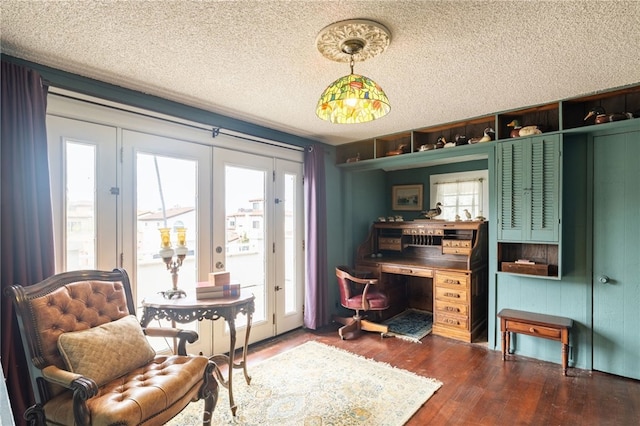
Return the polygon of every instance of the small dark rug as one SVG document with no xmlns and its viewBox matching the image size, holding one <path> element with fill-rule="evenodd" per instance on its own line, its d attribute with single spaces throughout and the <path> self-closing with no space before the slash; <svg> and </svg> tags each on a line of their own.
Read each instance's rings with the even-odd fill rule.
<svg viewBox="0 0 640 426">
<path fill-rule="evenodd" d="M 432 329 L 433 318 L 432 313 L 415 309 L 408 309 L 384 322 L 389 328 L 389 335 L 419 343 L 421 339 L 430 333 Z"/>
</svg>

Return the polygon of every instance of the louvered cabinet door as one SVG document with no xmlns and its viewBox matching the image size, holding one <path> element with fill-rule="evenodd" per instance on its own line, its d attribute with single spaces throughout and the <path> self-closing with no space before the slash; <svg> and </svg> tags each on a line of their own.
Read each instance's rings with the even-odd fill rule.
<svg viewBox="0 0 640 426">
<path fill-rule="evenodd" d="M 524 230 L 525 212 L 524 208 L 525 168 L 525 155 L 527 152 L 521 141 L 504 142 L 498 145 L 498 212 L 499 216 L 498 233 L 498 239 L 508 241 L 521 241 L 524 237 Z"/>
<path fill-rule="evenodd" d="M 526 222 L 529 227 L 526 235 L 528 240 L 544 242 L 559 242 L 559 221 L 561 205 L 559 195 L 561 170 L 560 153 L 560 135 L 551 135 L 549 136 L 540 136 L 532 138 L 530 149 L 531 159 L 530 163 L 531 167 L 530 181 L 527 189 L 530 193 L 529 221 Z"/>
<path fill-rule="evenodd" d="M 559 193 L 561 172 L 560 151 L 560 135 L 543 135 L 535 137 L 519 139 L 498 144 L 498 212 L 499 216 L 498 237 L 499 241 L 528 242 L 557 242 L 559 234 L 559 222 L 560 212 Z"/>
</svg>

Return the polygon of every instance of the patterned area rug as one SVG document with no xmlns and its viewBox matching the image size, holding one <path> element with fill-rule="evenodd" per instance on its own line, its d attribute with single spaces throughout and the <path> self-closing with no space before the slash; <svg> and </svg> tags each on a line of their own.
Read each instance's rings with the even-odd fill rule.
<svg viewBox="0 0 640 426">
<path fill-rule="evenodd" d="M 433 318 L 432 313 L 415 309 L 408 309 L 384 322 L 389 328 L 389 335 L 419 343 L 421 339 L 430 333 L 432 329 Z"/>
<path fill-rule="evenodd" d="M 441 382 L 359 356 L 337 348 L 311 341 L 248 368 L 252 384 L 247 385 L 241 370 L 235 370 L 233 376 L 235 401 L 238 407 L 235 420 L 231 415 L 227 390 L 221 386 L 218 403 L 213 414 L 212 425 L 336 425 L 383 425 L 387 426 L 402 425 L 442 386 Z M 167 424 L 173 426 L 201 425 L 202 401 L 190 404 L 184 411 Z"/>
</svg>

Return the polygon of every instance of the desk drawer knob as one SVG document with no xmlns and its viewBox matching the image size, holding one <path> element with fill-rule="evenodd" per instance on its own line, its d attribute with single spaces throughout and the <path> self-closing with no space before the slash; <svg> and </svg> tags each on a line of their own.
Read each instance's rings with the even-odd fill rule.
<svg viewBox="0 0 640 426">
<path fill-rule="evenodd" d="M 529 330 L 531 333 L 537 333 L 537 331 L 534 327 L 530 327 Z"/>
<path fill-rule="evenodd" d="M 444 279 L 445 283 L 452 284 L 460 284 L 460 281 L 459 280 L 449 279 Z"/>
<path fill-rule="evenodd" d="M 447 297 L 461 298 L 460 297 L 460 295 L 456 293 L 453 293 L 447 292 L 443 294 Z"/>
<path fill-rule="evenodd" d="M 449 306 L 447 306 L 446 309 L 447 311 L 456 312 L 460 312 L 460 309 L 458 308 L 453 307 Z"/>
</svg>

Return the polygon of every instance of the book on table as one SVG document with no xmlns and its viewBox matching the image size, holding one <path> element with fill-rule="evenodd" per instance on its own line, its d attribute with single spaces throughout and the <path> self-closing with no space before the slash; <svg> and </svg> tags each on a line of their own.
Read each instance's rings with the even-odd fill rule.
<svg viewBox="0 0 640 426">
<path fill-rule="evenodd" d="M 198 282 L 196 285 L 196 298 L 199 299 L 225 298 L 238 297 L 240 296 L 240 283 L 232 283 L 221 285 L 212 285 L 208 280 L 203 282 Z"/>
</svg>

